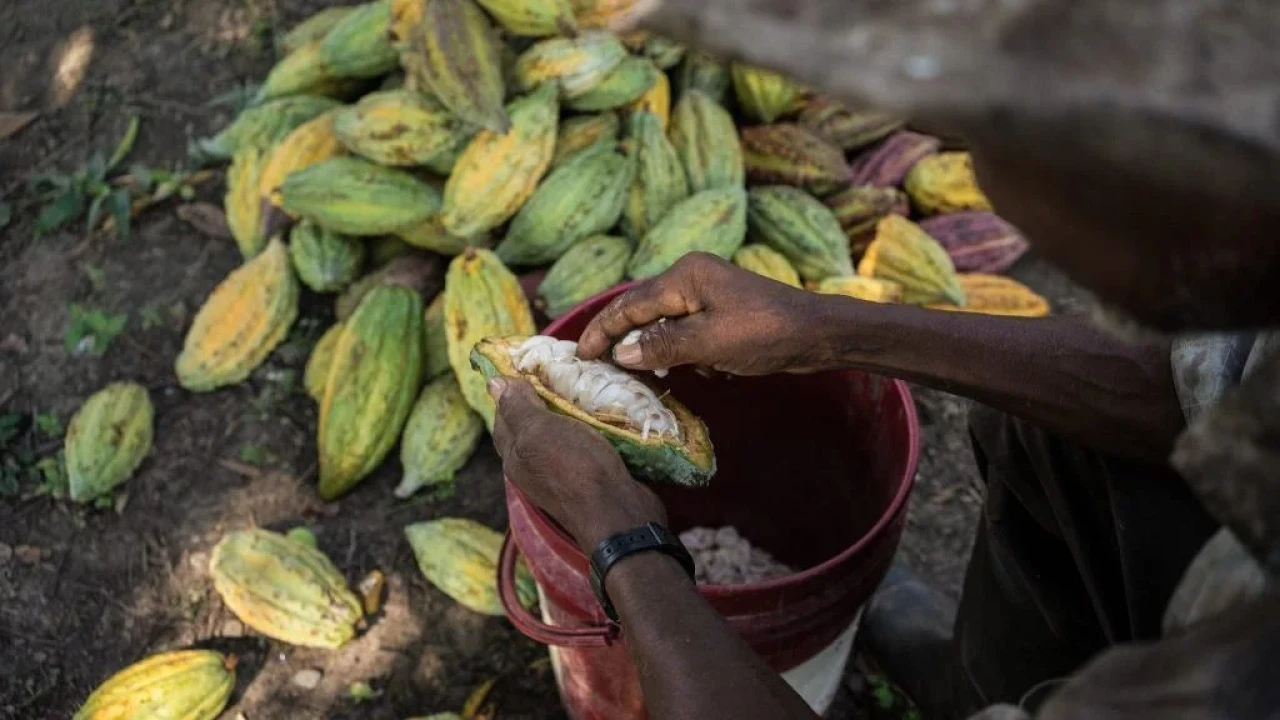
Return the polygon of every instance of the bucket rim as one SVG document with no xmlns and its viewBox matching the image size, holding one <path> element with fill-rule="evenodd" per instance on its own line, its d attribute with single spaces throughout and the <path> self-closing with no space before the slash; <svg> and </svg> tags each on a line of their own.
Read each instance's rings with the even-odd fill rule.
<svg viewBox="0 0 1280 720">
<path fill-rule="evenodd" d="M 852 544 L 820 563 L 800 571 L 752 583 L 736 584 L 707 584 L 698 586 L 699 592 L 709 598 L 721 598 L 747 590 L 767 591 L 804 583 L 829 572 L 879 538 L 903 511 L 914 485 L 919 456 L 920 427 L 914 399 L 906 382 L 900 379 L 867 373 L 887 381 L 902 403 L 907 427 L 908 451 L 902 478 L 895 493 L 875 523 Z M 588 309 L 595 308 L 597 313 L 607 303 L 638 283 L 631 281 L 613 287 L 581 303 L 547 325 L 540 333 L 553 336 Z M 555 535 L 554 544 L 565 548 L 585 563 L 586 556 L 559 523 L 534 503 L 504 476 L 504 483 L 529 510 L 543 521 Z"/>
</svg>

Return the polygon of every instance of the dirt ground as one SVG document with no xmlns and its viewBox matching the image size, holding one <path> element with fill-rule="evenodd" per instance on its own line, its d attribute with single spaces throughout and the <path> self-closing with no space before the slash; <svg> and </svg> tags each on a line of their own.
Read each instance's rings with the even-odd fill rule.
<svg viewBox="0 0 1280 720">
<path fill-rule="evenodd" d="M 171 369 L 192 312 L 240 258 L 232 243 L 203 236 L 175 217 L 172 205 L 160 206 L 141 217 L 131 238 L 85 237 L 80 228 L 33 238 L 34 209 L 22 207 L 27 179 L 41 172 L 76 170 L 95 148 L 109 152 L 134 113 L 143 119 L 132 161 L 166 169 L 182 162 L 190 138 L 209 134 L 229 120 L 231 110 L 207 102 L 263 75 L 271 63 L 271 37 L 325 3 L 314 0 L 9 0 L 0 11 L 0 112 L 40 111 L 34 123 L 0 144 L 0 200 L 17 206 L 13 221 L 0 232 L 0 416 L 17 416 L 18 436 L 9 446 L 38 458 L 56 455 L 61 440 L 40 427 L 53 415 L 64 425 L 85 397 L 109 381 L 131 379 L 146 385 L 156 407 L 156 446 L 112 509 L 85 509 L 39 495 L 29 474 L 0 499 L 0 718 L 66 718 L 106 676 L 151 652 L 192 645 L 230 650 L 241 658 L 237 689 L 225 718 L 397 718 L 459 708 L 476 684 L 498 677 L 492 697 L 502 718 L 562 718 L 545 652 L 501 619 L 485 618 L 457 606 L 421 579 L 400 529 L 411 521 L 461 514 L 498 528 L 505 525 L 498 461 L 490 449 L 481 450 L 458 478 L 458 492 L 448 500 L 397 502 L 390 494 L 399 472 L 394 460 L 342 501 L 323 505 L 314 493 L 314 406 L 301 390 L 301 370 L 310 346 L 332 319 L 329 299 L 309 295 L 290 339 L 245 384 L 197 396 L 178 388 Z M 385 610 L 371 630 L 339 652 L 305 650 L 253 636 L 222 606 L 205 573 L 209 550 L 225 531 L 253 525 L 283 528 L 304 522 L 315 530 L 321 546 L 353 580 L 377 567 L 390 578 Z M 923 389 L 917 393 L 923 428 L 923 450 L 902 558 L 957 595 L 982 495 L 965 434 L 966 402 Z M 101 357 L 68 351 L 65 343 L 72 304 L 128 317 L 125 330 Z M 1067 309 L 1079 307 L 1070 285 L 1033 258 L 1020 264 L 1017 274 Z M 866 717 L 865 683 L 852 669 L 832 718 Z M 378 697 L 359 704 L 346 695 L 352 681 L 369 681 Z M 310 690 L 294 683 L 295 674 L 312 669 L 323 673 Z M 203 198 L 219 203 L 219 180 L 202 189 Z"/>
</svg>

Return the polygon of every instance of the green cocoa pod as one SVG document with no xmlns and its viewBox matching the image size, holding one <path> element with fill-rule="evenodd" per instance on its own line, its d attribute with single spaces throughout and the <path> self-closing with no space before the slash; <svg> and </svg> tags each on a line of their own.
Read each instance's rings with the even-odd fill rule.
<svg viewBox="0 0 1280 720">
<path fill-rule="evenodd" d="M 200 158 L 211 160 L 227 160 L 238 150 L 256 149 L 264 151 L 281 141 L 300 125 L 338 106 L 339 102 L 327 97 L 299 95 L 272 100 L 244 109 L 231 124 L 212 137 L 194 141 L 190 153 Z"/>
<path fill-rule="evenodd" d="M 553 81 L 559 89 L 561 98 L 567 100 L 580 97 L 596 87 L 628 57 L 626 49 L 615 35 L 605 31 L 585 31 L 572 38 L 560 37 L 539 41 L 519 56 L 515 70 L 518 84 L 522 91 L 530 91 L 545 82 Z"/>
<path fill-rule="evenodd" d="M 628 277 L 639 279 L 655 276 L 666 270 L 685 254 L 697 251 L 708 252 L 729 260 L 744 242 L 747 223 L 747 195 L 740 187 L 726 187 L 697 193 L 678 204 L 644 236 L 628 265 Z"/>
<path fill-rule="evenodd" d="M 303 220 L 291 229 L 289 250 L 293 266 L 300 280 L 314 291 L 319 293 L 336 292 L 347 286 L 358 277 L 365 256 L 365 244 L 359 240 L 323 228 L 308 220 Z"/>
<path fill-rule="evenodd" d="M 560 122 L 552 164 L 553 168 L 584 151 L 601 144 L 612 146 L 616 143 L 620 126 L 618 115 L 610 111 L 597 114 L 573 117 Z"/>
<path fill-rule="evenodd" d="M 681 98 L 691 91 L 699 91 L 717 103 L 724 103 L 732 81 L 728 66 L 709 54 L 699 51 L 687 52 L 675 78 L 678 92 Z"/>
<path fill-rule="evenodd" d="M 95 690 L 71 720 L 150 720 L 164 718 L 179 718 L 183 720 L 216 720 L 221 714 L 235 687 L 235 658 L 210 650 L 180 650 L 153 655 L 126 668 L 113 675 Z"/>
<path fill-rule="evenodd" d="M 689 196 L 688 182 L 679 155 L 664 133 L 661 119 L 650 112 L 640 111 L 632 114 L 629 121 L 630 129 L 629 140 L 632 154 L 636 157 L 636 173 L 628 192 L 626 205 L 623 213 L 621 227 L 628 237 L 637 242 L 678 203 Z"/>
<path fill-rule="evenodd" d="M 732 117 L 725 109 L 704 93 L 695 90 L 685 93 L 674 109 L 671 121 L 670 137 L 685 169 L 691 191 L 695 193 L 718 188 L 742 188 L 745 176 L 742 148 Z"/>
<path fill-rule="evenodd" d="M 340 21 L 330 32 L 325 35 L 320 47 L 321 57 L 328 68 L 339 77 L 370 78 L 386 74 L 399 67 L 399 53 L 392 45 L 388 32 L 391 21 L 391 0 L 375 0 L 359 7 Z"/>
<path fill-rule="evenodd" d="M 434 171 L 447 175 L 460 154 L 476 133 L 476 128 L 460 121 L 441 105 L 420 93 L 402 90 L 370 93 L 355 104 L 336 111 L 333 120 L 334 132 L 341 143 L 350 151 L 383 165 L 394 166 L 425 166 Z"/>
<path fill-rule="evenodd" d="M 620 154 L 610 147 L 603 145 L 578 155 L 551 172 L 513 219 L 505 239 L 494 251 L 506 265 L 539 265 L 553 262 L 574 243 L 583 238 L 613 228 L 621 214 L 634 176 L 635 162 L 632 157 Z"/>
<path fill-rule="evenodd" d="M 153 438 L 153 409 L 146 389 L 136 383 L 122 382 L 108 385 L 90 397 L 71 420 L 64 441 L 64 454 L 69 483 L 69 495 L 75 502 L 86 503 L 106 494 L 129 479 L 151 449 Z"/>
<path fill-rule="evenodd" d="M 424 311 L 424 379 L 430 381 L 451 370 L 449 362 L 447 336 L 444 323 L 444 293 L 440 292 Z"/>
<path fill-rule="evenodd" d="M 305 367 L 304 374 L 304 386 L 309 396 L 318 403 L 322 401 L 332 363 L 334 351 L 343 327 L 342 323 L 338 322 L 329 328 L 320 338 L 312 350 Z"/>
<path fill-rule="evenodd" d="M 653 62 L 661 70 L 668 70 L 679 64 L 684 57 L 686 52 L 685 46 L 661 35 L 650 34 L 646 37 L 642 50 L 642 54 Z"/>
<path fill-rule="evenodd" d="M 394 491 L 397 498 L 407 498 L 423 487 L 452 483 L 455 474 L 467 461 L 475 449 L 484 430 L 483 420 L 469 405 L 462 393 L 456 377 L 450 373 L 431 382 L 425 387 L 410 414 L 401 443 L 402 480 Z"/>
<path fill-rule="evenodd" d="M 654 63 L 646 58 L 632 56 L 628 56 L 598 84 L 587 92 L 577 97 L 566 101 L 567 106 L 577 111 L 591 112 L 618 108 L 638 100 L 657 82 L 660 71 Z"/>
<path fill-rule="evenodd" d="M 336 344 L 319 413 L 318 449 L 319 453 L 319 491 L 322 498 L 330 500 L 346 492 L 376 468 L 396 443 L 419 390 L 423 352 L 423 309 L 420 296 L 408 288 L 397 286 L 381 286 L 371 289 L 345 324 Z"/>
<path fill-rule="evenodd" d="M 767 246 L 760 243 L 753 243 L 742 246 L 734 255 L 731 261 L 737 266 L 755 273 L 797 288 L 801 287 L 800 277 L 794 266 L 780 253 Z"/>
<path fill-rule="evenodd" d="M 503 535 L 470 519 L 447 517 L 406 526 L 404 531 L 420 570 L 429 582 L 461 605 L 475 612 L 493 616 L 504 616 L 496 585 L 497 566 Z M 537 601 L 536 586 L 526 566 L 518 563 L 516 575 L 517 592 L 523 606 L 532 607 Z"/>
<path fill-rule="evenodd" d="M 383 167 L 364 159 L 353 157 L 337 157 L 289 174 L 280 188 L 283 209 L 291 215 L 312 220 L 322 226 L 343 234 L 358 236 L 382 235 L 421 225 L 434 217 L 441 207 L 440 191 L 405 171 Z"/>
<path fill-rule="evenodd" d="M 753 239 L 763 243 L 783 254 L 794 266 L 805 281 L 814 282 L 833 276 L 848 276 L 854 273 L 849 250 L 848 240 L 831 210 L 803 190 L 788 186 L 754 187 L 749 193 L 748 222 Z"/>
<path fill-rule="evenodd" d="M 537 295 L 537 305 L 548 317 L 557 318 L 573 307 L 623 281 L 632 251 L 631 245 L 623 238 L 605 235 L 595 235 L 584 239 L 573 245 L 553 264 L 539 287 Z"/>
</svg>

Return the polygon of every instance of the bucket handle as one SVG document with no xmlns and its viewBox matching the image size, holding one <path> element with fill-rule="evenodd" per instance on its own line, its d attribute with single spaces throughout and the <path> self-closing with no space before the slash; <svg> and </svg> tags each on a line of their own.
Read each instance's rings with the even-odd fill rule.
<svg viewBox="0 0 1280 720">
<path fill-rule="evenodd" d="M 612 644 L 619 634 L 620 627 L 612 623 L 575 628 L 558 627 L 544 623 L 521 604 L 516 587 L 515 573 L 518 550 L 508 529 L 504 537 L 501 550 L 497 582 L 500 600 L 508 618 L 520 632 L 534 641 L 547 645 L 566 647 L 602 647 Z"/>
</svg>

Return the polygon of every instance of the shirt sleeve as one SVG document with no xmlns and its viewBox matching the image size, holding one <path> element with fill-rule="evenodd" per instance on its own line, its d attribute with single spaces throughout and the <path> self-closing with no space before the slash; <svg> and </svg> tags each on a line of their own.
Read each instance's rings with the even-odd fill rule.
<svg viewBox="0 0 1280 720">
<path fill-rule="evenodd" d="M 1195 420 L 1203 410 L 1217 403 L 1228 390 L 1239 384 L 1244 375 L 1256 338 L 1253 333 L 1228 333 L 1185 336 L 1174 340 L 1171 353 L 1171 368 L 1175 386 L 1184 415 L 1189 423 Z"/>
</svg>

